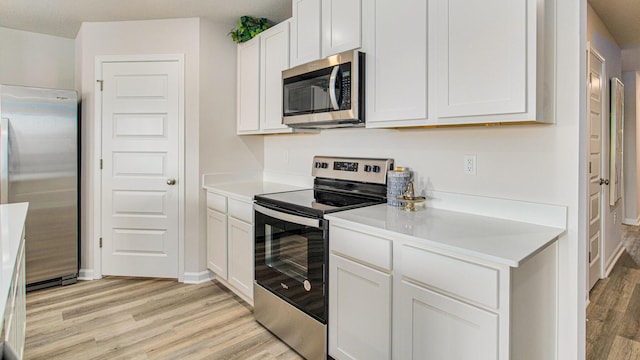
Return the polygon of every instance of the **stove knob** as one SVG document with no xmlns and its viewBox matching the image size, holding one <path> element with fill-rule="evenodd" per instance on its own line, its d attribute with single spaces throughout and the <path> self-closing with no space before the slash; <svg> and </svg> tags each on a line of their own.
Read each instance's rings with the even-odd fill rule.
<svg viewBox="0 0 640 360">
<path fill-rule="evenodd" d="M 321 168 L 322 166 L 323 165 L 319 162 L 315 162 L 315 168 Z"/>
<path fill-rule="evenodd" d="M 328 168 L 328 163 L 324 162 L 321 164 L 322 169 L 323 168 L 324 169 Z"/>
<path fill-rule="evenodd" d="M 381 169 L 380 170 L 380 166 L 374 165 L 373 168 L 373 172 L 378 173 L 379 173 Z"/>
<path fill-rule="evenodd" d="M 364 167 L 364 171 L 367 172 L 371 172 L 372 168 L 371 165 L 365 165 Z"/>
</svg>

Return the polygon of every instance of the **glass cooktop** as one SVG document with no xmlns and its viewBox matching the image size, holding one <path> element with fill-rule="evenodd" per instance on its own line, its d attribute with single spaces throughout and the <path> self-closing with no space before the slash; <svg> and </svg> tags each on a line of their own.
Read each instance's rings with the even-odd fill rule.
<svg viewBox="0 0 640 360">
<path fill-rule="evenodd" d="M 337 192 L 322 190 L 307 189 L 276 193 L 257 195 L 255 197 L 256 202 L 262 204 L 268 204 L 279 208 L 286 209 L 314 216 L 321 217 L 325 214 L 328 213 L 381 203 L 385 200 Z"/>
</svg>

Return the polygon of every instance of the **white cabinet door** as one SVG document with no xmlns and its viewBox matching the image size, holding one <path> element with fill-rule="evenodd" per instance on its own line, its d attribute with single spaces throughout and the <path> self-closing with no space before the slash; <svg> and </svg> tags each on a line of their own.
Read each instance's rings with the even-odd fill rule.
<svg viewBox="0 0 640 360">
<path fill-rule="evenodd" d="M 207 268 L 214 272 L 220 277 L 226 280 L 227 278 L 227 215 L 211 209 L 207 209 Z"/>
<path fill-rule="evenodd" d="M 228 282 L 237 289 L 251 299 L 253 299 L 254 261 L 253 225 L 228 216 L 228 229 L 227 233 L 228 237 Z"/>
<path fill-rule="evenodd" d="M 283 94 L 282 85 L 282 71 L 289 67 L 289 21 L 285 21 L 262 33 L 260 37 L 261 45 L 261 77 L 260 84 L 261 88 L 260 107 L 261 130 L 287 129 L 287 126 L 282 124 L 282 106 L 283 102 L 282 98 Z"/>
<path fill-rule="evenodd" d="M 326 57 L 332 55 L 361 47 L 361 12 L 362 0 L 322 0 L 322 57 Z M 395 30 L 397 35 L 398 29 Z"/>
<path fill-rule="evenodd" d="M 425 125 L 427 117 L 427 41 L 428 31 L 427 2 L 422 0 L 369 0 L 363 2 L 363 50 L 366 54 L 366 105 L 367 127 L 400 126 L 410 126 Z"/>
<path fill-rule="evenodd" d="M 259 112 L 260 98 L 259 84 L 260 78 L 260 38 L 255 38 L 237 46 L 237 54 L 238 60 L 237 79 L 237 133 L 240 134 L 244 132 L 255 132 L 259 130 L 260 120 L 260 110 Z"/>
<path fill-rule="evenodd" d="M 498 327 L 498 315 L 475 307 L 465 303 L 408 282 L 402 281 L 396 289 L 397 291 L 394 318 L 394 359 L 404 359 L 493 360 L 498 359 L 499 336 Z"/>
<path fill-rule="evenodd" d="M 292 0 L 292 12 L 291 47 L 291 57 L 290 66 L 292 67 L 321 58 L 321 0 Z"/>
<path fill-rule="evenodd" d="M 433 38 L 435 47 L 432 54 L 435 65 L 437 112 L 439 118 L 523 113 L 527 111 L 527 59 L 528 23 L 535 21 L 535 17 L 528 19 L 527 0 L 488 0 L 484 1 L 462 0 L 441 0 L 433 3 L 431 20 L 434 26 Z M 534 54 L 532 68 L 536 67 Z M 535 75 L 529 80 L 535 82 Z"/>
<path fill-rule="evenodd" d="M 17 256 L 13 276 L 5 281 L 10 281 L 10 287 L 8 296 L 6 301 L 3 326 L 5 354 L 9 353 L 13 355 L 4 357 L 23 359 L 23 354 L 25 341 L 26 319 L 26 305 L 25 260 L 25 241 L 23 236 Z"/>
<path fill-rule="evenodd" d="M 330 253 L 329 286 L 329 355 L 336 359 L 391 359 L 391 275 L 373 269 Z"/>
</svg>

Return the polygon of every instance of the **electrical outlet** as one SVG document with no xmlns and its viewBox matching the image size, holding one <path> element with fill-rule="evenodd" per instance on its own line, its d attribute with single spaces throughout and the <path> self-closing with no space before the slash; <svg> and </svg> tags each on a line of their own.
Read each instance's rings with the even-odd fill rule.
<svg viewBox="0 0 640 360">
<path fill-rule="evenodd" d="M 467 175 L 476 175 L 476 155 L 464 155 L 463 165 L 464 167 L 464 173 Z"/>
</svg>

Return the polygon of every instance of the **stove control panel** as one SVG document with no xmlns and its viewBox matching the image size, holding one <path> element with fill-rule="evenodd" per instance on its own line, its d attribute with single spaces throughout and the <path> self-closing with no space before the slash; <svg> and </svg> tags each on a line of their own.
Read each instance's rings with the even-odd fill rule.
<svg viewBox="0 0 640 360">
<path fill-rule="evenodd" d="M 316 177 L 381 184 L 386 184 L 386 171 L 393 169 L 394 163 L 393 159 L 365 158 L 351 158 L 335 157 L 315 156 L 313 162 L 312 175 Z"/>
</svg>

